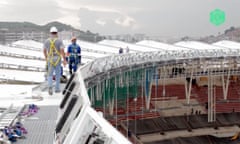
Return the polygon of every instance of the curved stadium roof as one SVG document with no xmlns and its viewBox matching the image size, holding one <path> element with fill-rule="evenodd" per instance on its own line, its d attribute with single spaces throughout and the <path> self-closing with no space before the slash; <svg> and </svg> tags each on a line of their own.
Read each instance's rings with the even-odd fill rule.
<svg viewBox="0 0 240 144">
<path fill-rule="evenodd" d="M 232 49 L 230 48 L 225 48 L 221 47 L 208 44 L 196 41 L 181 41 L 174 44 L 177 46 L 179 46 L 187 48 L 194 50 L 206 50 L 210 51 L 215 50 L 219 50 Z"/>
<path fill-rule="evenodd" d="M 185 50 L 189 50 L 189 48 L 186 48 L 172 45 L 164 43 L 154 41 L 150 40 L 145 40 L 135 43 L 138 45 L 150 47 L 159 48 L 161 50 L 169 51 L 170 50 L 180 50 L 178 51 Z"/>
<path fill-rule="evenodd" d="M 220 46 L 226 48 L 236 49 L 240 49 L 240 43 L 232 41 L 225 40 L 221 41 L 211 44 L 215 46 Z"/>
<path fill-rule="evenodd" d="M 133 44 L 120 41 L 114 40 L 102 40 L 104 41 L 100 41 L 99 44 L 111 46 L 120 48 L 120 47 L 124 49 L 127 47 L 129 47 L 130 51 L 130 53 L 135 52 L 143 52 L 154 51 L 158 51 L 161 49 L 151 47 L 143 46 L 141 46 Z"/>
</svg>

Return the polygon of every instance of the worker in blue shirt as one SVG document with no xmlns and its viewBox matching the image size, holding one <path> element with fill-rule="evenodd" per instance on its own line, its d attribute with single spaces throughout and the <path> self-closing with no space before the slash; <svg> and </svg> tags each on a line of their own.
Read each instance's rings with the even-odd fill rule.
<svg viewBox="0 0 240 144">
<path fill-rule="evenodd" d="M 123 48 L 120 47 L 119 52 L 119 54 L 123 54 Z"/>
<path fill-rule="evenodd" d="M 68 47 L 67 55 L 68 57 L 69 71 L 71 75 L 74 71 L 75 73 L 77 69 L 79 64 L 81 64 L 81 50 L 80 46 L 76 43 L 77 39 L 78 38 L 74 37 L 71 39 L 72 45 L 71 43 Z"/>
</svg>

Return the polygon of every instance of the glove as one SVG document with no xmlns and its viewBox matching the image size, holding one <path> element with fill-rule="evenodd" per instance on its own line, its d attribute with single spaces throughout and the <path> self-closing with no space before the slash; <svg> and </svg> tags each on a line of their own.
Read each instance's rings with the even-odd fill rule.
<svg viewBox="0 0 240 144">
<path fill-rule="evenodd" d="M 78 64 L 81 64 L 81 56 L 78 56 Z"/>
<path fill-rule="evenodd" d="M 46 71 L 48 71 L 48 65 L 47 63 L 45 67 Z"/>
</svg>

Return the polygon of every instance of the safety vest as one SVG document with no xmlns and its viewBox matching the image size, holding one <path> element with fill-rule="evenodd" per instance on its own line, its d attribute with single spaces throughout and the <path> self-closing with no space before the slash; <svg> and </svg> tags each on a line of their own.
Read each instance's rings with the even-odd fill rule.
<svg viewBox="0 0 240 144">
<path fill-rule="evenodd" d="M 55 44 L 55 43 L 57 39 L 52 39 L 54 40 L 50 39 L 50 49 L 48 55 L 48 59 L 51 65 L 54 66 L 58 66 L 56 65 L 60 62 L 61 58 L 60 52 L 56 49 Z M 56 61 L 55 62 L 53 61 L 54 55 L 55 54 L 57 54 L 58 57 Z"/>
<path fill-rule="evenodd" d="M 78 45 L 71 45 L 71 48 L 70 57 L 75 59 L 75 61 L 78 57 Z"/>
</svg>

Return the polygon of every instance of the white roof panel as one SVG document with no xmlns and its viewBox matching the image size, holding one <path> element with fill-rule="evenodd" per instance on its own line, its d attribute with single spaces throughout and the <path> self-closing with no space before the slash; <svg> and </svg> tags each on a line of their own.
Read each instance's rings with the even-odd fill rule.
<svg viewBox="0 0 240 144">
<path fill-rule="evenodd" d="M 12 45 L 27 47 L 36 48 L 36 50 L 42 49 L 43 47 L 43 43 L 32 40 L 22 40 L 14 42 L 13 41 Z"/>
<path fill-rule="evenodd" d="M 34 67 L 45 68 L 46 64 L 46 62 L 45 61 L 35 60 L 27 59 L 17 58 L 2 56 L 0 56 L 0 63 L 10 64 L 19 65 Z"/>
<path fill-rule="evenodd" d="M 85 64 L 94 60 L 87 58 L 82 58 L 81 61 L 84 65 Z"/>
<path fill-rule="evenodd" d="M 147 46 L 151 47 L 158 48 L 161 50 L 168 50 L 166 51 L 171 50 L 181 50 L 179 51 L 184 50 L 190 50 L 187 48 L 181 47 L 168 44 L 154 41 L 150 40 L 145 40 L 135 43 L 138 45 Z"/>
<path fill-rule="evenodd" d="M 93 50 L 100 51 L 107 53 L 116 53 L 117 55 L 118 51 L 118 48 L 116 47 L 106 46 L 98 44 L 88 42 L 82 41 L 79 42 L 80 47 L 82 47 L 84 49 L 89 49 Z"/>
<path fill-rule="evenodd" d="M 24 56 L 33 56 L 37 58 L 44 58 L 43 52 L 41 51 L 32 50 L 20 48 L 18 47 L 11 47 L 3 45 L 0 45 L 0 53 L 1 51 L 4 55 L 5 52 L 11 54 L 21 55 Z M 30 66 L 38 67 L 43 68 L 45 67 L 45 61 L 32 60 L 28 59 L 16 58 L 4 56 L 1 56 L 0 59 L 0 63 L 13 64 L 17 65 Z M 103 57 L 104 57 L 111 54 L 105 54 L 101 53 L 93 52 L 82 51 L 82 55 L 83 55 L 82 59 L 82 63 L 86 63 L 90 61 L 92 61 L 92 59 Z M 29 42 L 31 46 L 31 41 L 21 41 L 21 44 L 25 44 L 27 47 Z M 118 52 L 118 49 L 116 49 L 116 52 Z M 17 60 L 17 64 L 16 62 Z M 84 57 L 85 56 L 87 57 Z"/>
<path fill-rule="evenodd" d="M 155 51 L 159 51 L 159 49 L 157 48 L 149 47 L 145 46 L 141 46 L 134 44 L 132 44 L 120 41 L 114 40 L 102 40 L 104 41 L 100 41 L 99 44 L 101 44 L 105 45 L 112 46 L 120 48 L 120 47 L 124 49 L 127 47 L 129 48 L 130 52 L 140 52 Z"/>
<path fill-rule="evenodd" d="M 222 50 L 226 49 L 226 48 L 215 46 L 205 43 L 194 41 L 181 41 L 174 44 L 177 46 L 181 46 L 187 48 L 189 48 L 195 50 L 211 50 L 209 51 L 214 50 Z"/>
<path fill-rule="evenodd" d="M 221 41 L 211 44 L 213 45 L 216 46 L 219 46 L 232 49 L 240 49 L 240 43 L 238 42 L 231 41 L 225 40 Z"/>
<path fill-rule="evenodd" d="M 84 56 L 93 57 L 98 58 L 107 56 L 110 54 L 105 54 L 90 52 L 85 51 L 81 52 L 81 55 Z"/>
<path fill-rule="evenodd" d="M 36 51 L 24 49 L 13 47 L 6 46 L 2 45 L 0 45 L 0 52 L 6 52 L 8 53 L 22 55 L 33 56 L 37 57 L 44 58 L 43 52 L 41 51 Z"/>
<path fill-rule="evenodd" d="M 97 43 L 93 43 L 84 41 L 79 40 L 81 41 L 77 41 L 77 42 L 81 48 L 83 52 L 84 51 L 95 51 L 101 53 L 107 53 L 105 54 L 110 53 L 108 54 L 118 53 L 118 48 L 116 47 L 107 46 L 101 45 Z M 71 44 L 71 41 L 67 40 L 62 41 L 64 42 L 65 47 L 65 51 L 67 51 L 67 47 Z"/>
<path fill-rule="evenodd" d="M 79 41 L 77 42 L 79 46 L 80 46 L 82 51 L 86 51 L 100 53 L 110 54 L 114 53 L 118 53 L 118 48 L 114 47 L 106 46 L 95 43 L 88 42 L 84 41 Z M 68 46 L 72 43 L 67 40 L 64 40 L 63 42 L 65 46 L 65 51 L 67 51 Z"/>
<path fill-rule="evenodd" d="M 118 50 L 119 49 L 115 48 L 109 46 L 105 46 L 101 45 L 88 42 L 83 41 L 79 40 L 81 41 L 77 42 L 81 48 L 81 54 L 82 56 L 86 56 L 87 60 L 88 58 L 87 63 L 91 58 L 91 56 L 94 60 L 94 58 L 98 58 L 103 57 L 110 55 L 114 53 L 118 53 Z M 68 47 L 71 43 L 72 42 L 68 40 L 64 40 L 63 42 L 65 46 L 65 52 L 67 52 L 67 49 Z M 83 64 L 84 62 L 86 60 L 83 60 Z M 84 57 L 81 58 L 84 59 Z"/>
<path fill-rule="evenodd" d="M 36 72 L 26 71 L 12 70 L 4 69 L 0 69 L 0 79 L 18 80 L 20 81 L 37 82 L 43 82 L 45 79 L 44 74 L 46 73 L 42 72 Z"/>
</svg>

